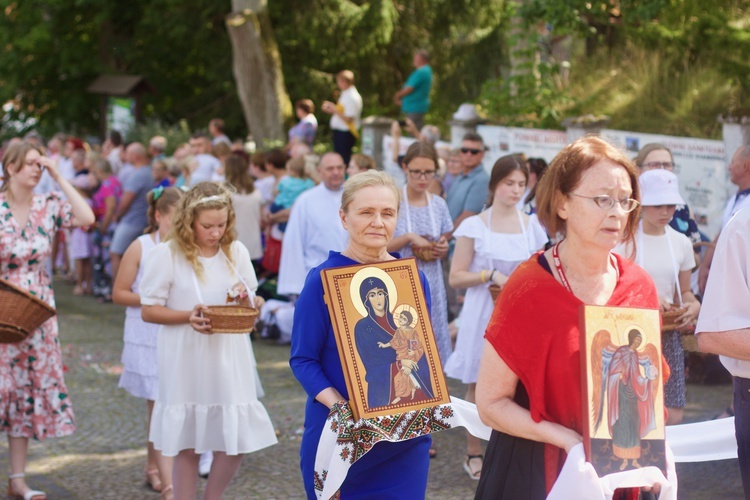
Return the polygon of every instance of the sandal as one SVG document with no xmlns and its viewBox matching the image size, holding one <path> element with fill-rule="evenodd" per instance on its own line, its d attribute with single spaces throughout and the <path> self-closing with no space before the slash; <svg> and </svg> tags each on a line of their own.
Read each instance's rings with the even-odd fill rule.
<svg viewBox="0 0 750 500">
<path fill-rule="evenodd" d="M 432 459 L 436 457 L 437 455 L 437 450 L 433 447 L 432 446 L 429 450 L 429 458 Z"/>
<path fill-rule="evenodd" d="M 152 490 L 156 492 L 162 492 L 162 484 L 159 473 L 159 469 L 146 469 L 144 472 L 146 485 Z"/>
<path fill-rule="evenodd" d="M 469 476 L 472 480 L 479 481 L 483 464 L 483 455 L 467 455 L 467 459 L 463 462 L 463 467 L 465 471 Z M 478 459 L 482 461 L 482 465 L 477 469 L 472 469 L 470 462 L 474 459 Z"/>
<path fill-rule="evenodd" d="M 7 494 L 8 499 L 13 500 L 46 500 L 47 496 L 45 492 L 30 489 L 23 495 L 16 493 L 12 486 L 12 479 L 21 479 L 25 478 L 25 473 L 17 473 L 15 474 L 11 474 L 7 477 L 9 478 Z"/>
</svg>

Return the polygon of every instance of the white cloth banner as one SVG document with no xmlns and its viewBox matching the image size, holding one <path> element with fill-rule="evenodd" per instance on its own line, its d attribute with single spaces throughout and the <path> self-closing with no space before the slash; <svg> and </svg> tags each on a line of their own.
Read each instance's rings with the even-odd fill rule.
<svg viewBox="0 0 750 500">
<path fill-rule="evenodd" d="M 734 417 L 672 426 L 666 426 L 666 438 L 669 443 L 674 455 L 675 462 L 702 462 L 737 458 L 737 445 L 734 424 Z"/>
<path fill-rule="evenodd" d="M 737 450 L 734 432 L 734 418 L 722 419 L 667 427 L 667 464 L 670 483 L 656 467 L 645 467 L 641 469 L 615 473 L 599 478 L 591 464 L 585 461 L 583 446 L 579 445 L 572 449 L 548 498 L 552 500 L 574 499 L 609 500 L 616 488 L 646 486 L 659 482 L 662 486 L 660 500 L 672 500 L 677 498 L 676 462 L 700 462 L 736 458 Z M 394 442 L 412 438 L 399 435 L 397 425 L 390 432 L 378 423 L 383 417 L 355 422 L 348 416 L 332 412 L 319 443 L 315 466 L 316 475 L 321 481 L 324 488 L 317 490 L 318 498 L 331 499 L 345 481 L 349 467 L 370 449 L 357 449 L 356 438 L 357 430 L 366 429 L 371 433 L 375 429 L 380 436 L 375 442 L 386 440 Z M 420 435 L 463 426 L 469 433 L 483 440 L 489 440 L 492 429 L 481 422 L 475 405 L 451 396 L 451 403 L 425 410 L 433 416 L 432 428 Z M 343 456 L 356 457 L 344 461 Z M 417 412 L 405 414 L 407 418 Z M 340 439 L 346 433 L 347 439 Z"/>
</svg>

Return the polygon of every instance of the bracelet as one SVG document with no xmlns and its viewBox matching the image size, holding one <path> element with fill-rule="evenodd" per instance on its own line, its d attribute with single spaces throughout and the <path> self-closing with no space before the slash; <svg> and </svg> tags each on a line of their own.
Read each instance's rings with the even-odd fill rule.
<svg viewBox="0 0 750 500">
<path fill-rule="evenodd" d="M 488 281 L 492 281 L 494 274 L 495 270 L 493 269 L 490 274 L 489 279 Z"/>
<path fill-rule="evenodd" d="M 480 273 L 480 279 L 482 283 L 486 283 L 487 281 L 487 279 L 485 279 L 485 274 L 486 272 L 483 268 Z"/>
</svg>

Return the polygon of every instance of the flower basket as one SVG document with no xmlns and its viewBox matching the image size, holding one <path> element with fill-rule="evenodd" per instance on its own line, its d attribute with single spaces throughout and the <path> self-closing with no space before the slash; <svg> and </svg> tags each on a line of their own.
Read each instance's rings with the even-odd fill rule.
<svg viewBox="0 0 750 500">
<path fill-rule="evenodd" d="M 259 310 L 248 306 L 232 305 L 223 305 L 221 306 L 209 306 L 208 311 L 204 312 L 204 316 L 211 320 L 212 333 L 235 334 L 248 334 L 252 330 L 259 315 Z"/>
<path fill-rule="evenodd" d="M 0 278 L 0 343 L 14 343 L 22 341 L 29 336 L 46 321 L 53 317 L 56 313 L 55 309 L 48 304 L 24 290 Z"/>
<path fill-rule="evenodd" d="M 678 327 L 677 320 L 686 310 L 688 308 L 684 307 L 682 308 L 675 308 L 661 313 L 662 323 L 661 332 L 673 331 Z"/>
<path fill-rule="evenodd" d="M 430 262 L 438 259 L 433 253 L 434 244 L 425 246 L 416 247 L 418 246 L 412 246 L 412 250 L 414 255 L 417 259 L 425 262 Z"/>
</svg>

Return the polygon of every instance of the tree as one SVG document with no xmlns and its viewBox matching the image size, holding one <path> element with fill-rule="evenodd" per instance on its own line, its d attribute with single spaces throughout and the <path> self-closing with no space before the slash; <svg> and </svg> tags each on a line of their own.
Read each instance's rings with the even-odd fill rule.
<svg viewBox="0 0 750 500">
<path fill-rule="evenodd" d="M 226 19 L 226 25 L 233 48 L 233 71 L 246 122 L 257 143 L 263 144 L 267 141 L 284 141 L 285 136 L 282 124 L 292 116 L 292 106 L 284 84 L 279 52 L 273 33 L 266 0 L 232 0 L 232 12 Z"/>
</svg>

